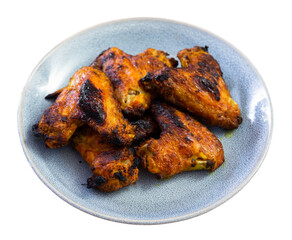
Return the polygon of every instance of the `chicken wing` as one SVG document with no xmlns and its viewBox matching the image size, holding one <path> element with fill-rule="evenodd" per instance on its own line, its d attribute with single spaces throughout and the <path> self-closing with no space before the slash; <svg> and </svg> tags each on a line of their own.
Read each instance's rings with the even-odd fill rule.
<svg viewBox="0 0 292 240">
<path fill-rule="evenodd" d="M 115 95 L 123 111 L 129 116 L 140 117 L 149 108 L 153 95 L 146 91 L 139 85 L 138 81 L 142 78 L 149 72 L 151 73 L 166 66 L 172 67 L 177 65 L 177 61 L 172 58 L 168 58 L 167 53 L 153 49 L 147 49 L 142 53 L 135 56 L 130 55 L 115 47 L 113 47 L 101 53 L 90 66 L 101 69 L 104 71 L 111 81 L 115 90 Z"/>
<path fill-rule="evenodd" d="M 182 68 L 171 68 L 167 67 L 152 74 L 147 74 L 140 82 L 146 90 L 156 92 L 169 102 L 183 108 L 199 117 L 209 124 L 221 127 L 227 129 L 232 129 L 237 128 L 242 121 L 238 105 L 231 97 L 228 89 L 223 78 L 222 72 L 219 65 L 215 59 L 207 52 L 207 48 L 197 47 L 190 49 L 186 49 L 179 52 L 178 56 L 182 64 Z"/>
<path fill-rule="evenodd" d="M 74 147 L 81 155 L 90 166 L 90 168 L 93 172 L 93 176 L 87 179 L 87 188 L 96 188 L 103 191 L 112 192 L 135 183 L 138 179 L 138 173 L 139 171 L 137 167 L 139 163 L 139 159 L 134 157 L 134 150 L 126 147 L 120 147 L 107 143 L 105 139 L 91 128 L 87 126 L 83 126 L 76 131 L 72 139 L 72 143 Z"/>
<path fill-rule="evenodd" d="M 154 174 L 159 178 L 167 178 L 181 172 L 186 171 L 205 169 L 211 171 L 213 171 L 219 167 L 224 161 L 224 155 L 223 148 L 221 143 L 214 134 L 210 132 L 207 128 L 192 118 L 187 114 L 180 111 L 163 103 L 157 102 L 152 105 L 152 112 L 155 118 L 158 122 L 162 132 L 159 139 L 155 139 L 151 138 L 140 145 L 136 150 L 137 156 L 141 158 L 143 167 L 147 168 L 150 172 Z"/>
<path fill-rule="evenodd" d="M 81 126 L 86 123 L 96 130 L 99 134 L 107 138 L 107 141 L 119 145 L 130 145 L 135 136 L 134 128 L 123 116 L 118 104 L 113 95 L 113 90 L 110 81 L 102 71 L 89 67 L 83 67 L 75 73 L 70 80 L 69 84 L 59 95 L 54 104 L 45 111 L 38 126 L 38 130 L 42 135 L 47 146 L 51 148 L 60 147 L 67 144 L 77 127 Z"/>
</svg>

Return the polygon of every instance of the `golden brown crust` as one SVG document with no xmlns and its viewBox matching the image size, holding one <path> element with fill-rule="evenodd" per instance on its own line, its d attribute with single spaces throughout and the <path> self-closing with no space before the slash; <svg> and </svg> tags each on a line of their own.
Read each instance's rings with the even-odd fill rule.
<svg viewBox="0 0 292 240">
<path fill-rule="evenodd" d="M 89 67 L 83 67 L 75 73 L 71 79 L 69 84 L 60 94 L 53 105 L 46 110 L 43 115 L 39 124 L 39 132 L 43 134 L 46 145 L 51 148 L 59 147 L 67 144 L 69 141 L 76 128 L 86 123 L 95 129 L 98 133 L 107 138 L 108 141 L 120 145 L 130 145 L 135 136 L 134 128 L 123 116 L 118 104 L 113 95 L 113 91 L 110 80 L 107 77 L 102 71 Z"/>
<path fill-rule="evenodd" d="M 141 158 L 143 166 L 156 175 L 161 178 L 167 178 L 183 171 L 188 171 L 202 169 L 213 171 L 219 167 L 224 161 L 224 151 L 221 143 L 214 134 L 210 132 L 207 128 L 192 118 L 187 114 L 173 108 L 164 103 L 157 102 L 152 105 L 152 112 L 159 124 L 162 131 L 159 139 L 150 139 L 141 144 L 137 149 L 136 154 Z"/>
<path fill-rule="evenodd" d="M 140 117 L 149 107 L 153 98 L 152 94 L 148 93 L 140 86 L 138 81 L 142 78 L 149 72 L 153 72 L 165 66 L 173 67 L 177 65 L 177 62 L 173 59 L 169 59 L 165 52 L 149 48 L 142 53 L 135 56 L 130 55 L 115 47 L 113 47 L 101 53 L 91 65 L 96 68 L 102 69 L 110 79 L 115 89 L 115 95 L 122 109 L 127 115 Z"/>
<path fill-rule="evenodd" d="M 158 92 L 166 100 L 171 103 L 183 108 L 201 118 L 209 124 L 221 127 L 227 129 L 233 129 L 238 127 L 242 120 L 238 105 L 231 97 L 227 87 L 223 79 L 221 70 L 219 65 L 215 59 L 210 54 L 206 52 L 206 48 L 195 47 L 191 49 L 186 49 L 179 52 L 178 56 L 182 64 L 183 68 L 165 68 L 153 74 L 149 74 L 140 81 L 143 86 L 148 90 Z"/>
<path fill-rule="evenodd" d="M 137 165 L 138 163 L 135 159 L 132 149 L 125 147 L 120 147 L 107 143 L 105 139 L 89 127 L 88 126 L 84 126 L 78 129 L 74 135 L 72 142 L 75 149 L 80 152 L 81 155 L 90 166 L 90 168 L 93 172 L 93 176 L 88 179 L 87 184 L 87 188 L 97 188 L 100 190 L 108 192 L 112 192 L 135 183 L 138 179 L 138 171 Z"/>
</svg>

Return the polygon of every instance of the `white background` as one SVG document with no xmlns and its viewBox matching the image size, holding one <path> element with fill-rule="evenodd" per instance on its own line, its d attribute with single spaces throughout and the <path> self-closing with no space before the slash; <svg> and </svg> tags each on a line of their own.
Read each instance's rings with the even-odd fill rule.
<svg viewBox="0 0 292 240">
<path fill-rule="evenodd" d="M 291 129 L 292 65 L 291 8 L 288 1 L 187 1 L 182 0 L 172 1 L 125 1 L 86 1 L 29 1 L 1 1 L 0 7 L 1 41 L 0 47 L 1 85 L 0 103 L 1 107 L 1 135 L 0 139 L 1 155 L 0 239 L 163 239 L 250 239 L 263 238 L 292 239 L 291 228 L 292 201 L 291 192 L 292 161 L 291 156 Z M 28 77 L 41 58 L 57 44 L 75 33 L 99 23 L 117 19 L 131 17 L 159 17 L 177 20 L 198 26 L 216 34 L 231 43 L 247 56 L 260 72 L 268 88 L 272 101 L 274 113 L 274 130 L 270 149 L 260 169 L 251 181 L 235 196 L 219 207 L 199 217 L 176 223 L 148 226 L 121 224 L 97 218 L 76 209 L 59 198 L 44 185 L 33 172 L 22 151 L 17 130 L 17 109 L 22 89 Z"/>
</svg>

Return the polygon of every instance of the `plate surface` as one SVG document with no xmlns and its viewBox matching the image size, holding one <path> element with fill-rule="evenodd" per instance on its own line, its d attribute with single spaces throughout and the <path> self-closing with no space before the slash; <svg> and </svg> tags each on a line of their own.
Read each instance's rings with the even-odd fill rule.
<svg viewBox="0 0 292 240">
<path fill-rule="evenodd" d="M 75 35 L 61 43 L 44 57 L 34 70 L 24 88 L 18 112 L 19 134 L 26 157 L 37 175 L 47 186 L 61 198 L 79 209 L 96 216 L 110 220 L 121 222 L 141 224 L 151 224 L 173 222 L 190 218 L 206 212 L 223 203 L 239 191 L 253 176 L 263 161 L 270 142 L 272 125 L 272 110 L 268 92 L 262 79 L 250 62 L 232 46 L 223 40 L 205 31 L 190 25 L 162 19 L 129 19 L 98 25 Z M 44 99 L 47 94 L 67 85 L 69 78 L 81 67 L 90 64 L 100 52 L 110 47 L 115 46 L 131 54 L 137 54 L 150 47 L 168 52 L 174 58 L 178 51 L 185 48 L 190 48 L 196 45 L 202 46 L 209 45 L 209 51 L 219 63 L 224 74 L 224 78 L 232 96 L 239 105 L 242 113 L 243 122 L 237 130 L 230 132 L 217 128 L 210 128 L 221 141 L 225 151 L 226 162 L 212 174 L 202 171 L 182 173 L 167 180 L 156 180 L 153 175 L 143 170 L 140 171 L 139 180 L 136 185 L 125 188 L 113 193 L 103 193 L 96 190 L 88 189 L 83 185 L 92 174 L 87 164 L 83 161 L 78 153 L 70 146 L 58 149 L 49 149 L 45 147 L 43 142 L 33 136 L 31 130 L 32 125 L 39 121 L 44 110 L 53 103 Z"/>
</svg>

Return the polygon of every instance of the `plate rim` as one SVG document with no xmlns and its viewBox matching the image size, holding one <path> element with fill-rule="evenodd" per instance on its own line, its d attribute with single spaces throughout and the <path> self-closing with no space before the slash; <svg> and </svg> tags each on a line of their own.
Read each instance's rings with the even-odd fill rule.
<svg viewBox="0 0 292 240">
<path fill-rule="evenodd" d="M 196 217 L 208 212 L 221 205 L 234 196 L 251 180 L 262 164 L 266 156 L 271 143 L 274 123 L 273 110 L 271 99 L 266 84 L 258 71 L 249 59 L 236 47 L 221 37 L 207 30 L 189 23 L 184 22 L 171 19 L 150 17 L 135 17 L 133 18 L 123 18 L 100 23 L 87 28 L 80 31 L 63 40 L 49 51 L 37 64 L 29 76 L 23 88 L 20 98 L 17 113 L 17 120 L 18 132 L 22 148 L 24 152 L 25 156 L 31 167 L 40 180 L 54 193 L 63 200 L 72 206 L 86 213 L 103 219 L 121 223 L 136 224 L 143 224 L 147 225 L 171 223 L 185 220 Z M 46 179 L 39 170 L 33 161 L 29 153 L 28 147 L 25 145 L 21 120 L 22 120 L 22 113 L 21 111 L 26 90 L 31 80 L 36 72 L 43 63 L 54 51 L 67 42 L 76 37 L 96 28 L 123 22 L 132 22 L 139 21 L 164 22 L 187 26 L 196 29 L 209 35 L 223 42 L 237 52 L 247 63 L 252 69 L 257 76 L 263 87 L 267 95 L 267 99 L 270 112 L 268 135 L 267 141 L 261 156 L 258 160 L 256 165 L 247 177 L 235 189 L 218 201 L 196 212 L 186 214 L 176 217 L 156 219 L 149 219 L 143 220 L 137 219 L 116 217 L 95 211 L 83 206 L 69 198 L 59 191 L 50 183 Z"/>
</svg>

